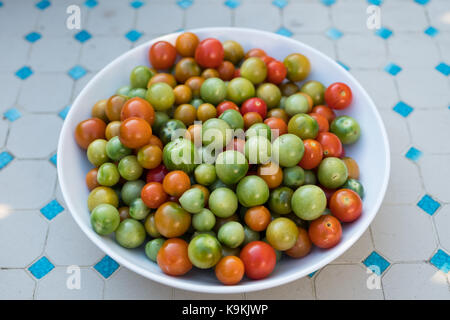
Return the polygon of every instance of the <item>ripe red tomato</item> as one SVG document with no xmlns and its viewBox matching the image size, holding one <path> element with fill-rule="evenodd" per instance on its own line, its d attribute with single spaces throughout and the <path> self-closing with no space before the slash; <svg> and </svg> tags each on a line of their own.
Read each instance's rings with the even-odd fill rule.
<svg viewBox="0 0 450 320">
<path fill-rule="evenodd" d="M 340 110 L 347 108 L 351 104 L 352 100 L 352 92 L 350 88 L 346 84 L 337 82 L 332 84 L 326 89 L 324 97 L 327 104 L 330 108 Z"/>
<path fill-rule="evenodd" d="M 286 77 L 287 73 L 287 70 L 285 66 L 282 62 L 277 60 L 273 60 L 267 64 L 267 72 L 268 70 L 267 77 L 267 81 L 277 85 L 281 84 Z"/>
<path fill-rule="evenodd" d="M 323 115 L 316 113 L 310 113 L 309 115 L 315 119 L 319 126 L 319 132 L 328 132 L 329 130 L 329 123 L 327 119 Z"/>
<path fill-rule="evenodd" d="M 267 113 L 267 105 L 264 100 L 263 100 L 259 98 L 256 97 L 248 99 L 242 103 L 240 111 L 242 115 L 244 115 L 249 112 L 256 112 L 260 114 L 263 119 L 266 117 Z"/>
<path fill-rule="evenodd" d="M 234 65 L 231 62 L 227 61 L 223 61 L 219 67 L 217 69 L 218 73 L 219 71 L 219 76 L 222 80 L 227 81 L 231 80 L 234 77 L 235 69 Z"/>
<path fill-rule="evenodd" d="M 142 188 L 141 193 L 141 197 L 143 201 L 149 208 L 156 209 L 166 201 L 168 197 L 167 193 L 165 192 L 161 183 L 157 182 L 152 182 L 148 183 Z"/>
<path fill-rule="evenodd" d="M 123 105 L 120 116 L 122 122 L 123 121 L 128 118 L 133 117 L 138 117 L 143 119 L 147 121 L 151 125 L 153 124 L 155 116 L 154 110 L 150 103 L 146 100 L 139 97 L 134 98 L 130 99 Z"/>
<path fill-rule="evenodd" d="M 263 61 L 266 65 L 266 66 L 273 61 L 275 61 L 275 59 L 274 58 L 267 55 L 260 57 L 261 61 L 262 59 Z"/>
<path fill-rule="evenodd" d="M 317 105 L 319 106 L 315 106 L 312 110 L 312 114 L 313 113 L 319 114 L 325 117 L 328 121 L 330 124 L 336 117 L 336 115 L 332 109 L 326 106 L 322 105 Z"/>
<path fill-rule="evenodd" d="M 244 274 L 244 265 L 241 259 L 235 256 L 225 256 L 219 261 L 215 267 L 215 274 L 219 281 L 226 285 L 232 285 L 236 284 L 240 282 Z"/>
<path fill-rule="evenodd" d="M 325 249 L 330 248 L 336 245 L 340 241 L 342 233 L 342 228 L 339 220 L 334 217 L 330 215 L 323 215 L 315 220 L 311 222 L 309 228 L 308 233 L 311 240 L 315 245 L 321 248 Z"/>
<path fill-rule="evenodd" d="M 251 279 L 261 279 L 265 278 L 271 274 L 275 266 L 276 262 L 276 254 L 273 248 L 268 244 L 262 241 L 253 241 L 249 243 L 241 250 L 240 257 L 244 264 L 245 268 L 245 274 Z"/>
<path fill-rule="evenodd" d="M 299 161 L 299 166 L 303 168 L 304 169 L 309 170 L 315 168 L 319 165 L 322 160 L 323 156 L 323 150 L 322 146 L 318 141 L 311 139 L 307 139 L 303 141 L 304 145 L 304 154 L 300 162 Z"/>
<path fill-rule="evenodd" d="M 135 117 L 130 117 L 123 121 L 120 126 L 119 131 L 119 138 L 122 144 L 129 148 L 136 149 L 134 148 L 139 148 L 145 145 L 149 142 L 152 135 L 152 131 L 151 127 L 148 122 L 141 118 Z"/>
<path fill-rule="evenodd" d="M 239 111 L 239 107 L 234 103 L 230 101 L 224 101 L 218 104 L 216 108 L 217 116 L 218 117 L 225 111 L 229 109 L 233 109 L 237 111 Z"/>
<path fill-rule="evenodd" d="M 93 141 L 97 139 L 104 139 L 105 135 L 106 125 L 104 121 L 98 118 L 93 118 L 82 121 L 78 124 L 75 131 L 75 139 L 77 143 L 81 148 L 86 149 L 88 148 L 89 144 Z"/>
<path fill-rule="evenodd" d="M 216 39 L 212 38 L 207 38 L 199 43 L 196 49 L 195 54 L 195 60 L 201 67 L 206 68 L 216 68 L 220 66 L 224 58 L 224 50 L 222 45 L 220 41 Z"/>
<path fill-rule="evenodd" d="M 162 271 L 168 275 L 177 276 L 183 275 L 192 269 L 192 264 L 189 259 L 188 254 L 188 243 L 181 239 L 177 238 L 173 238 L 165 241 L 163 245 L 158 252 L 157 257 L 157 262 Z"/>
<path fill-rule="evenodd" d="M 165 176 L 166 175 L 170 172 L 169 171 L 163 164 L 161 164 L 155 168 L 148 171 L 146 177 L 146 181 L 147 183 L 152 182 L 157 182 L 162 183 Z"/>
<path fill-rule="evenodd" d="M 280 136 L 287 133 L 288 129 L 286 122 L 284 121 L 280 118 L 272 117 L 270 117 L 265 120 L 264 119 L 264 123 L 270 127 L 272 131 L 273 130 L 278 130 L 278 135 L 275 136 Z"/>
<path fill-rule="evenodd" d="M 362 212 L 362 201 L 358 194 L 352 190 L 348 189 L 340 189 L 335 192 L 332 196 L 330 202 L 330 209 L 333 215 L 341 221 L 344 222 L 351 222 L 359 218 Z"/>
<path fill-rule="evenodd" d="M 338 137 L 332 133 L 328 132 L 320 132 L 317 137 L 316 140 L 322 145 L 324 158 L 325 157 L 340 157 L 343 149 L 342 144 Z"/>
<path fill-rule="evenodd" d="M 173 45 L 166 41 L 158 41 L 152 45 L 149 51 L 149 59 L 152 66 L 157 69 L 167 69 L 173 66 L 177 54 L 176 49 Z"/>
</svg>

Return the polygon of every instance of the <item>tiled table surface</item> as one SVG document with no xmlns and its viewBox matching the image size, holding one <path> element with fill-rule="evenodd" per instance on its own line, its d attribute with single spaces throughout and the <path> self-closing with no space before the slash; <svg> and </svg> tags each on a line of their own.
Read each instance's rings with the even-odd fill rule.
<svg viewBox="0 0 450 320">
<path fill-rule="evenodd" d="M 0 120 L 0 298 L 44 299 L 49 298 L 191 299 L 200 298 L 252 299 L 275 298 L 298 299 L 397 299 L 401 298 L 450 299 L 450 190 L 448 184 L 450 177 L 450 1 L 446 0 L 252 0 L 149 0 L 145 1 L 109 0 L 56 0 L 50 1 L 0 0 L 0 111 L 4 118 Z M 389 188 L 381 210 L 369 229 L 351 249 L 335 261 L 314 274 L 289 284 L 269 290 L 245 294 L 214 296 L 176 290 L 145 279 L 122 267 L 103 253 L 86 238 L 67 211 L 58 184 L 55 164 L 58 135 L 71 102 L 93 75 L 116 56 L 153 37 L 178 30 L 205 26 L 237 26 L 257 28 L 280 33 L 311 45 L 338 61 L 358 78 L 374 99 L 385 122 L 391 143 L 392 171 Z M 81 7 L 81 30 L 69 30 L 65 27 L 66 7 L 75 3 Z M 381 6 L 382 28 L 376 32 L 366 29 L 367 7 L 372 4 Z M 73 265 L 81 267 L 81 290 L 69 290 L 66 285 L 68 277 L 67 267 Z M 377 265 L 381 276 L 381 288 L 368 290 L 367 282 L 371 275 L 365 265 Z"/>
</svg>

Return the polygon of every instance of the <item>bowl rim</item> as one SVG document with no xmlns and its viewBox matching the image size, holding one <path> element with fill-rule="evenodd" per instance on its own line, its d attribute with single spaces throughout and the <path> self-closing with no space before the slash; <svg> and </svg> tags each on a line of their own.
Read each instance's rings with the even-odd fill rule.
<svg viewBox="0 0 450 320">
<path fill-rule="evenodd" d="M 68 187 L 63 173 L 64 154 L 58 154 L 57 161 L 57 172 L 62 194 L 68 210 L 78 225 L 89 239 L 106 254 L 123 266 L 144 277 L 165 285 L 184 290 L 204 293 L 227 294 L 249 292 L 271 288 L 283 285 L 308 275 L 320 269 L 337 258 L 349 249 L 361 236 L 367 229 L 375 217 L 380 208 L 386 192 L 390 175 L 390 148 L 384 124 L 374 102 L 356 78 L 350 72 L 348 76 L 352 79 L 364 98 L 370 102 L 370 106 L 375 112 L 375 120 L 380 128 L 384 145 L 386 149 L 384 164 L 386 169 L 381 189 L 372 208 L 375 212 L 371 218 L 366 220 L 350 239 L 349 238 L 344 242 L 339 250 L 331 252 L 317 263 L 309 267 L 300 269 L 292 274 L 284 276 L 279 279 L 268 278 L 234 286 L 212 286 L 208 284 L 196 284 L 184 282 L 182 278 L 172 277 L 168 278 L 136 265 L 124 258 L 107 245 L 97 240 L 80 218 L 75 213 L 75 207 L 68 195 Z M 300 43 L 317 55 L 338 67 L 343 68 L 337 62 L 318 50 L 300 41 L 271 32 L 248 28 L 228 27 L 212 27 L 210 28 L 197 28 L 175 32 L 151 39 L 127 51 L 103 67 L 84 87 L 73 101 L 72 105 L 77 105 L 88 88 L 106 73 L 108 69 L 113 68 L 123 60 L 127 59 L 132 52 L 140 50 L 144 47 L 149 47 L 151 43 L 164 40 L 184 32 L 206 32 L 210 33 L 219 32 L 247 32 L 266 37 L 275 41 L 280 39 L 296 44 Z M 59 138 L 58 151 L 63 149 L 63 143 L 68 135 L 73 135 L 68 129 L 70 121 L 74 113 L 74 108 L 70 108 L 62 127 Z"/>
</svg>

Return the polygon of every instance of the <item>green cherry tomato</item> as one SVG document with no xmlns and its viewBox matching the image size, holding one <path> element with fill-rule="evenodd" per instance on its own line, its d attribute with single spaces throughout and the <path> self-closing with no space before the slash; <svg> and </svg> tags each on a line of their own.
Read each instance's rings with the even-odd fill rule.
<svg viewBox="0 0 450 320">
<path fill-rule="evenodd" d="M 168 144 L 170 141 L 174 140 L 179 137 L 184 135 L 183 131 L 184 132 L 186 128 L 185 124 L 182 121 L 174 119 L 170 119 L 162 126 L 159 132 L 159 136 L 161 140 L 164 145 Z"/>
<path fill-rule="evenodd" d="M 244 226 L 244 236 L 245 234 L 244 240 L 242 244 L 244 246 L 251 242 L 260 240 L 260 233 L 251 229 L 247 226 Z"/>
<path fill-rule="evenodd" d="M 363 185 L 357 180 L 355 179 L 348 179 L 342 186 L 342 188 L 344 188 L 352 190 L 356 192 L 360 197 L 362 200 L 364 197 L 365 193 Z"/>
<path fill-rule="evenodd" d="M 209 234 L 204 233 L 196 236 L 190 241 L 188 248 L 188 253 L 189 259 L 193 265 L 201 269 L 205 269 L 210 268 L 217 264 L 222 256 L 221 252 L 222 250 L 221 246 L 218 240 L 213 236 Z"/>
<path fill-rule="evenodd" d="M 118 168 L 120 175 L 125 179 L 129 181 L 136 180 L 142 175 L 143 171 L 143 170 L 142 166 L 138 163 L 137 158 L 137 157 L 133 155 L 129 155 L 121 159 L 119 163 Z"/>
<path fill-rule="evenodd" d="M 323 159 L 319 166 L 317 176 L 320 184 L 327 188 L 331 189 L 335 189 L 343 185 L 346 181 L 348 177 L 348 172 L 347 168 L 345 164 L 341 159 L 334 157 L 330 157 Z"/>
<path fill-rule="evenodd" d="M 349 116 L 340 116 L 334 119 L 330 127 L 330 131 L 336 135 L 340 139 L 343 144 L 353 144 L 359 139 L 360 135 L 360 127 L 357 121 L 353 118 Z"/>
<path fill-rule="evenodd" d="M 247 176 L 240 180 L 237 186 L 236 192 L 238 197 L 239 202 L 245 207 L 251 207 L 261 205 L 265 203 L 269 198 L 269 189 L 265 181 L 258 176 L 252 175 L 251 176 Z"/>
<path fill-rule="evenodd" d="M 216 179 L 209 187 L 209 189 L 211 192 L 219 188 L 230 188 L 230 186 L 229 186 L 219 179 Z"/>
<path fill-rule="evenodd" d="M 280 103 L 280 101 L 282 98 L 281 92 L 279 88 L 275 85 L 271 83 L 264 83 L 260 85 L 259 85 L 256 91 L 256 96 L 261 99 L 266 103 L 268 109 L 276 108 Z"/>
<path fill-rule="evenodd" d="M 197 166 L 194 172 L 196 182 L 200 184 L 205 186 L 209 186 L 216 181 L 217 178 L 215 166 L 212 164 L 204 163 L 206 164 L 201 164 Z"/>
<path fill-rule="evenodd" d="M 327 200 L 325 194 L 321 188 L 313 185 L 306 185 L 297 189 L 294 193 L 291 200 L 291 205 L 294 212 L 298 217 L 304 220 L 314 220 L 321 216 L 325 209 L 327 204 Z"/>
<path fill-rule="evenodd" d="M 107 163 L 102 164 L 98 170 L 97 175 L 97 180 L 100 185 L 110 187 L 115 185 L 119 182 L 120 178 L 120 175 L 116 165 L 112 163 L 107 162 Z"/>
<path fill-rule="evenodd" d="M 122 201 L 129 206 L 132 202 L 134 200 L 140 197 L 141 195 L 141 191 L 143 187 L 145 184 L 145 182 L 141 180 L 137 180 L 133 181 L 126 181 L 122 187 L 121 192 Z"/>
<path fill-rule="evenodd" d="M 226 87 L 223 81 L 219 78 L 207 78 L 203 83 L 200 89 L 200 94 L 203 101 L 216 105 L 223 101 L 225 98 L 227 93 L 226 91 Z"/>
<path fill-rule="evenodd" d="M 145 220 L 144 226 L 146 231 L 151 237 L 156 238 L 161 237 L 161 235 L 157 229 L 156 227 L 154 213 L 150 213 Z"/>
<path fill-rule="evenodd" d="M 294 167 L 285 168 L 283 171 L 283 184 L 288 187 L 295 189 L 301 186 L 305 183 L 305 170 L 298 166 L 292 166 Z"/>
<path fill-rule="evenodd" d="M 172 87 L 166 83 L 162 82 L 158 82 L 151 85 L 147 91 L 146 98 L 155 109 L 157 111 L 163 111 L 167 110 L 171 108 L 175 101 L 175 96 Z"/>
<path fill-rule="evenodd" d="M 216 222 L 216 219 L 214 214 L 208 209 L 204 208 L 198 213 L 192 216 L 192 225 L 194 229 L 201 232 L 210 231 L 212 230 Z"/>
<path fill-rule="evenodd" d="M 119 225 L 115 233 L 116 241 L 122 246 L 130 249 L 138 247 L 145 241 L 146 234 L 145 229 L 141 222 L 133 219 L 124 219 Z"/>
<path fill-rule="evenodd" d="M 147 88 L 147 85 L 151 77 L 155 75 L 156 74 L 155 70 L 148 68 L 150 67 L 144 66 L 138 66 L 134 68 L 130 74 L 130 83 L 132 88 Z"/>
<path fill-rule="evenodd" d="M 252 125 L 247 129 L 246 134 L 247 138 L 249 138 L 253 136 L 261 136 L 267 138 L 270 142 L 272 138 L 272 134 L 271 129 L 267 124 L 263 123 L 256 123 Z"/>
<path fill-rule="evenodd" d="M 293 82 L 303 81 L 309 74 L 311 66 L 308 58 L 301 54 L 297 53 L 294 53 L 289 55 L 285 58 L 283 62 L 286 67 L 287 71 L 287 78 Z"/>
<path fill-rule="evenodd" d="M 110 234 L 115 231 L 118 227 L 120 222 L 120 217 L 117 208 L 109 204 L 101 204 L 94 208 L 91 214 L 90 218 L 94 231 L 101 235 L 106 235 Z"/>
<path fill-rule="evenodd" d="M 126 85 L 127 86 L 123 86 L 119 88 L 116 92 L 117 95 L 120 95 L 127 98 L 129 97 L 129 92 L 131 88 L 130 86 Z"/>
<path fill-rule="evenodd" d="M 90 143 L 87 149 L 87 156 L 90 163 L 97 167 L 101 166 L 104 163 L 108 162 L 109 160 L 106 150 L 107 141 L 103 139 L 96 139 Z"/>
<path fill-rule="evenodd" d="M 236 211 L 238 207 L 238 200 L 236 195 L 231 189 L 224 187 L 220 187 L 211 192 L 209 199 L 209 209 L 218 217 L 223 218 L 227 218 L 233 215 Z"/>
<path fill-rule="evenodd" d="M 236 183 L 245 176 L 248 170 L 248 164 L 247 160 L 243 154 L 237 151 L 232 150 L 228 150 L 219 154 L 216 159 L 215 170 L 218 178 L 226 184 L 231 185 Z"/>
<path fill-rule="evenodd" d="M 270 141 L 266 138 L 262 136 L 252 136 L 246 141 L 245 146 L 245 155 L 248 160 L 250 164 L 264 164 L 270 161 L 272 154 L 272 147 Z"/>
<path fill-rule="evenodd" d="M 302 139 L 315 139 L 319 132 L 319 127 L 317 121 L 313 118 L 306 114 L 300 113 L 295 115 L 289 120 L 288 125 L 288 132 L 296 135 Z"/>
<path fill-rule="evenodd" d="M 188 103 L 192 105 L 196 108 L 197 110 L 199 106 L 205 102 L 203 100 L 199 98 L 196 98 L 192 100 Z"/>
<path fill-rule="evenodd" d="M 195 170 L 196 166 L 196 160 L 199 159 L 199 155 L 192 141 L 183 138 L 179 138 L 170 142 L 166 144 L 163 150 L 163 162 L 166 168 L 171 171 L 176 170 L 181 170 L 189 174 Z"/>
<path fill-rule="evenodd" d="M 145 251 L 146 255 L 151 261 L 156 262 L 158 252 L 163 245 L 165 241 L 163 238 L 157 238 L 148 242 L 145 247 Z"/>
<path fill-rule="evenodd" d="M 219 119 L 223 120 L 228 123 L 229 126 L 233 129 L 244 129 L 244 120 L 241 114 L 241 113 L 236 110 L 232 109 L 228 109 L 223 112 L 219 117 Z"/>
<path fill-rule="evenodd" d="M 255 96 L 255 88 L 252 82 L 247 79 L 240 77 L 232 79 L 228 84 L 227 89 L 227 99 L 233 102 L 238 105 L 243 104 L 241 103 L 250 98 Z"/>
<path fill-rule="evenodd" d="M 170 118 L 167 113 L 160 111 L 156 111 L 155 113 L 155 117 L 154 122 L 152 126 L 152 128 L 155 134 L 160 132 L 163 127 L 170 119 Z"/>
<path fill-rule="evenodd" d="M 202 126 L 202 142 L 204 146 L 212 145 L 211 147 L 223 148 L 229 143 L 232 138 L 231 128 L 228 123 L 221 119 L 212 118 L 204 122 Z"/>
<path fill-rule="evenodd" d="M 89 211 L 95 210 L 94 209 L 94 208 L 101 204 L 109 204 L 117 208 L 119 204 L 119 198 L 117 194 L 113 189 L 108 187 L 100 186 L 101 187 L 97 187 L 91 191 L 88 197 L 88 207 Z"/>
<path fill-rule="evenodd" d="M 277 218 L 271 221 L 267 228 L 266 233 L 266 237 L 268 242 L 273 248 L 277 250 L 284 251 L 289 249 L 293 247 L 297 240 L 298 236 L 298 229 L 295 223 L 291 220 L 287 218 L 281 217 L 282 218 Z"/>
<path fill-rule="evenodd" d="M 142 200 L 141 198 L 136 198 L 138 199 L 133 200 L 129 208 L 129 215 L 134 219 L 138 220 L 142 220 L 146 218 L 150 212 L 150 208 L 148 208 Z"/>
<path fill-rule="evenodd" d="M 138 97 L 144 99 L 145 99 L 147 91 L 146 89 L 142 88 L 131 88 L 129 92 L 129 97 L 131 98 Z"/>
<path fill-rule="evenodd" d="M 267 75 L 267 68 L 264 62 L 260 58 L 256 57 L 250 57 L 243 62 L 240 69 L 240 75 L 244 78 L 250 80 L 253 84 L 257 84 L 262 83 L 265 79 Z"/>
<path fill-rule="evenodd" d="M 203 209 L 205 204 L 205 200 L 204 193 L 198 188 L 191 188 L 183 193 L 183 194 L 179 199 L 179 201 L 182 207 L 187 211 L 191 213 L 198 213 Z"/>
<path fill-rule="evenodd" d="M 291 204 L 291 199 L 293 194 L 293 190 L 288 187 L 279 187 L 273 190 L 272 190 L 270 194 L 268 203 L 270 210 L 274 213 L 282 215 L 290 213 L 292 211 Z"/>
<path fill-rule="evenodd" d="M 309 110 L 308 100 L 307 99 L 304 95 L 300 94 L 293 94 L 286 99 L 284 106 L 285 111 L 286 111 L 289 116 L 293 116 L 300 113 L 307 113 Z"/>
<path fill-rule="evenodd" d="M 118 136 L 114 136 L 107 142 L 106 147 L 106 153 L 109 158 L 114 161 L 118 161 L 124 157 L 131 154 L 133 150 L 129 148 L 124 146 L 121 142 Z"/>
<path fill-rule="evenodd" d="M 324 103 L 324 96 L 326 88 L 323 84 L 317 81 L 308 81 L 301 87 L 300 91 L 307 94 L 312 98 L 314 106 L 315 105 L 323 105 Z"/>
<path fill-rule="evenodd" d="M 238 222 L 230 221 L 221 226 L 218 233 L 218 238 L 221 243 L 226 246 L 230 248 L 235 248 L 239 246 L 243 243 L 245 236 L 244 229 L 242 225 Z"/>
<path fill-rule="evenodd" d="M 317 180 L 316 175 L 313 170 L 304 170 L 305 180 L 304 185 L 315 185 L 317 184 Z"/>
<path fill-rule="evenodd" d="M 288 133 L 280 136 L 273 142 L 273 148 L 272 160 L 278 163 L 283 167 L 292 167 L 297 165 L 300 161 L 303 156 L 304 152 L 304 145 L 301 139 L 297 136 L 293 134 Z"/>
</svg>

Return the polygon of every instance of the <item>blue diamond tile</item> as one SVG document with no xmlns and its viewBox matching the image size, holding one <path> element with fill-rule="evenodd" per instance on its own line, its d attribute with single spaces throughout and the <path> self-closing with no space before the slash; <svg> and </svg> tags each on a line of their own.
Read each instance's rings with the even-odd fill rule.
<svg viewBox="0 0 450 320">
<path fill-rule="evenodd" d="M 239 0 L 226 0 L 224 3 L 226 6 L 232 9 L 235 9 L 241 5 L 239 4 L 241 4 Z"/>
<path fill-rule="evenodd" d="M 445 273 L 449 273 L 450 271 L 450 255 L 443 251 L 444 250 L 439 249 L 435 255 L 430 259 L 430 263 L 440 270 Z"/>
<path fill-rule="evenodd" d="M 193 4 L 193 1 L 191 0 L 178 0 L 177 3 L 177 5 L 183 9 L 187 9 L 189 7 Z"/>
<path fill-rule="evenodd" d="M 387 260 L 377 253 L 377 252 L 373 251 L 363 262 L 365 266 L 369 268 L 370 270 L 380 276 L 389 266 L 390 264 Z"/>
<path fill-rule="evenodd" d="M 326 33 L 327 36 L 331 39 L 336 40 L 342 37 L 343 35 L 343 33 L 339 30 L 335 28 L 330 28 Z"/>
<path fill-rule="evenodd" d="M 406 117 L 414 110 L 412 107 L 401 101 L 400 102 L 396 104 L 393 108 L 394 111 L 398 113 L 404 117 Z"/>
<path fill-rule="evenodd" d="M 41 258 L 28 268 L 28 269 L 36 279 L 40 279 L 50 272 L 53 268 L 54 270 L 54 266 L 45 256 Z"/>
<path fill-rule="evenodd" d="M 447 64 L 443 62 L 441 63 L 437 66 L 436 65 L 436 70 L 440 72 L 446 76 L 448 76 L 450 73 L 450 65 Z"/>
<path fill-rule="evenodd" d="M 0 169 L 2 169 L 10 163 L 14 158 L 9 152 L 3 151 L 5 152 L 0 153 Z"/>
<path fill-rule="evenodd" d="M 75 80 L 77 80 L 83 77 L 87 72 L 83 67 L 79 66 L 76 66 L 74 67 L 68 71 L 69 76 L 70 76 Z"/>
<path fill-rule="evenodd" d="M 70 106 L 66 106 L 65 108 L 61 110 L 58 114 L 64 121 L 70 109 Z"/>
<path fill-rule="evenodd" d="M 383 0 L 367 0 L 368 3 L 374 5 L 380 6 L 383 2 Z"/>
<path fill-rule="evenodd" d="M 345 64 L 344 63 L 340 61 L 336 61 L 338 64 L 346 70 L 349 71 L 350 69 L 350 67 Z"/>
<path fill-rule="evenodd" d="M 411 147 L 407 152 L 405 155 L 405 157 L 413 161 L 417 161 L 422 155 L 423 153 L 419 150 L 413 147 Z"/>
<path fill-rule="evenodd" d="M 439 32 L 439 30 L 431 26 L 427 28 L 424 32 L 426 34 L 430 36 L 431 37 L 432 37 L 436 36 Z"/>
<path fill-rule="evenodd" d="M 428 0 L 414 0 L 415 2 L 421 5 L 425 5 L 430 1 Z"/>
<path fill-rule="evenodd" d="M 84 4 L 85 4 L 85 6 L 89 8 L 93 8 L 98 5 L 98 2 L 95 0 L 86 0 Z"/>
<path fill-rule="evenodd" d="M 376 30 L 375 33 L 377 35 L 384 39 L 388 39 L 393 33 L 390 29 L 384 27 L 380 27 L 382 28 Z"/>
<path fill-rule="evenodd" d="M 51 157 L 49 158 L 51 159 L 49 159 L 51 163 L 53 163 L 56 167 L 57 165 L 57 155 L 56 153 Z"/>
<path fill-rule="evenodd" d="M 144 5 L 145 4 L 141 1 L 132 1 L 130 4 L 133 8 L 138 9 Z"/>
<path fill-rule="evenodd" d="M 142 33 L 136 30 L 130 30 L 125 36 L 126 38 L 132 42 L 134 42 L 138 40 L 142 35 Z"/>
<path fill-rule="evenodd" d="M 401 67 L 393 63 L 390 63 L 383 69 L 387 72 L 394 76 L 396 76 L 402 69 Z"/>
<path fill-rule="evenodd" d="M 89 32 L 85 31 L 87 30 L 82 30 L 74 35 L 74 38 L 80 42 L 81 43 L 83 43 L 93 37 L 92 36 Z"/>
<path fill-rule="evenodd" d="M 320 0 L 322 4 L 327 5 L 325 6 L 330 6 L 336 3 L 336 0 Z"/>
<path fill-rule="evenodd" d="M 439 202 L 435 201 L 431 196 L 427 195 L 426 195 L 422 197 L 422 198 L 417 204 L 417 206 L 430 215 L 433 215 L 438 209 L 441 206 Z"/>
<path fill-rule="evenodd" d="M 290 30 L 284 27 L 280 27 L 276 32 L 277 34 L 288 37 L 291 37 L 293 34 Z"/>
<path fill-rule="evenodd" d="M 3 7 L 3 2 L 0 2 L 0 7 Z"/>
<path fill-rule="evenodd" d="M 14 108 L 12 108 L 8 110 L 3 114 L 5 118 L 12 122 L 20 118 L 21 116 L 21 115 L 20 111 Z"/>
<path fill-rule="evenodd" d="M 41 207 L 40 211 L 48 220 L 51 220 L 64 210 L 64 208 L 59 204 L 57 200 L 53 200 L 50 202 L 42 208 Z"/>
<path fill-rule="evenodd" d="M 315 271 L 309 274 L 308 275 L 309 278 L 311 278 L 315 275 L 317 271 Z"/>
<path fill-rule="evenodd" d="M 41 0 L 43 1 L 38 2 L 36 5 L 37 8 L 41 10 L 44 10 L 51 5 L 50 1 L 46 0 Z"/>
<path fill-rule="evenodd" d="M 275 0 L 271 2 L 273 3 L 272 4 L 276 6 L 281 9 L 285 7 L 288 3 L 288 1 L 286 0 Z"/>
<path fill-rule="evenodd" d="M 116 271 L 119 266 L 119 264 L 114 260 L 108 256 L 106 255 L 102 260 L 97 263 L 94 267 L 104 278 L 108 278 L 109 277 Z"/>
<path fill-rule="evenodd" d="M 40 34 L 36 32 L 32 32 L 28 34 L 25 37 L 25 39 L 31 43 L 33 43 L 40 39 L 42 37 L 41 34 Z"/>
<path fill-rule="evenodd" d="M 15 73 L 16 76 L 23 80 L 24 80 L 33 74 L 33 72 L 31 68 L 27 66 L 24 66 Z"/>
</svg>

